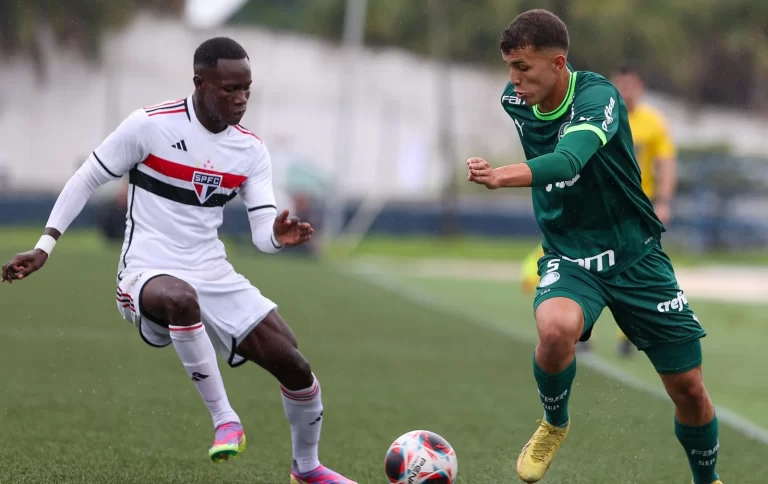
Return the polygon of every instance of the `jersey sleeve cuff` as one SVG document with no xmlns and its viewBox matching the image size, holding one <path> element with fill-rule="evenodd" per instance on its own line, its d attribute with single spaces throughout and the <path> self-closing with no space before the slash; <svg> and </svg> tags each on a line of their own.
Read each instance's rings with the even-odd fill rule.
<svg viewBox="0 0 768 484">
<path fill-rule="evenodd" d="M 272 204 L 263 204 L 265 205 L 261 205 L 250 208 L 247 208 L 247 212 L 249 212 L 249 213 L 265 209 L 274 209 L 276 212 L 276 205 Z"/>
<path fill-rule="evenodd" d="M 273 231 L 271 234 L 270 240 L 272 245 L 276 251 L 278 251 L 284 248 L 284 245 L 281 245 L 278 241 Z"/>
<path fill-rule="evenodd" d="M 565 130 L 564 135 L 574 132 L 583 131 L 589 131 L 595 133 L 600 139 L 603 147 L 607 144 L 607 138 L 605 134 L 602 130 L 597 127 L 590 124 L 581 124 L 569 127 Z"/>
</svg>

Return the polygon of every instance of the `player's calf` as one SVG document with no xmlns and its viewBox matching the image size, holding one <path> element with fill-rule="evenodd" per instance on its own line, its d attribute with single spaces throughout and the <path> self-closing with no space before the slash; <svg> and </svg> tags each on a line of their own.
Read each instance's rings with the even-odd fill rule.
<svg viewBox="0 0 768 484">
<path fill-rule="evenodd" d="M 714 407 L 704 384 L 701 366 L 681 374 L 663 374 L 661 377 L 666 389 L 676 408 L 676 419 L 683 424 L 694 426 L 703 425 L 711 421 L 714 416 Z"/>
<path fill-rule="evenodd" d="M 541 302 L 536 311 L 536 318 L 539 340 L 535 352 L 533 364 L 534 375 L 538 385 L 538 390 L 545 412 L 545 421 L 557 427 L 565 427 L 569 421 L 568 405 L 572 383 L 576 374 L 575 346 L 583 330 L 584 320 L 581 307 L 573 300 L 557 297 Z"/>
<path fill-rule="evenodd" d="M 237 352 L 268 371 L 279 381 L 282 386 L 290 391 L 298 391 L 312 386 L 314 379 L 309 362 L 299 351 L 297 341 L 294 334 L 276 310 L 269 313 L 243 341 L 238 347 Z"/>
<path fill-rule="evenodd" d="M 581 335 L 584 325 L 584 319 L 582 310 L 578 303 L 566 298 L 554 297 L 541 303 L 536 310 L 536 319 L 539 338 L 533 360 L 533 371 L 537 383 L 539 396 L 544 409 L 544 419 L 532 437 L 523 448 L 518 458 L 517 465 L 518 476 L 525 482 L 533 483 L 542 479 L 549 468 L 556 453 L 566 436 L 570 427 L 568 407 L 572 384 L 576 373 L 575 346 Z"/>
<path fill-rule="evenodd" d="M 238 347 L 238 353 L 261 366 L 275 376 L 280 383 L 284 410 L 291 426 L 293 457 L 292 481 L 302 483 L 327 482 L 313 476 L 322 470 L 318 455 L 318 448 L 322 426 L 323 409 L 320 384 L 312 372 L 308 361 L 299 351 L 295 336 L 280 315 L 275 309 L 263 319 Z"/>
<path fill-rule="evenodd" d="M 230 405 L 219 369 L 215 350 L 201 320 L 200 309 L 196 292 L 192 286 L 177 278 L 169 276 L 158 276 L 148 281 L 141 292 L 140 302 L 142 314 L 153 319 L 157 323 L 168 327 L 173 345 L 185 369 L 195 385 L 210 413 L 216 430 L 213 446 L 209 449 L 209 457 L 215 462 L 235 456 L 245 448 L 245 439 L 239 418 Z"/>
<path fill-rule="evenodd" d="M 660 374 L 668 393 L 675 404 L 675 434 L 685 451 L 687 456 L 695 484 L 709 484 L 717 481 L 719 477 L 716 471 L 716 467 L 719 449 L 718 422 L 712 402 L 705 388 L 701 367 L 699 366 L 693 369 L 677 374 Z"/>
</svg>

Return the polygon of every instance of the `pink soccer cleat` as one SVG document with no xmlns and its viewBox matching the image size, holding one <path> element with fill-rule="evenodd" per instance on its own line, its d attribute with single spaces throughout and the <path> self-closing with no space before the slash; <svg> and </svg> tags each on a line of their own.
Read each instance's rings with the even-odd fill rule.
<svg viewBox="0 0 768 484">
<path fill-rule="evenodd" d="M 216 429 L 213 446 L 209 449 L 209 456 L 214 463 L 218 463 L 228 460 L 230 457 L 235 458 L 246 449 L 246 438 L 241 423 L 232 422 L 223 424 Z"/>
<path fill-rule="evenodd" d="M 294 466 L 291 473 L 291 484 L 357 484 L 356 482 L 346 478 L 338 473 L 321 465 L 310 472 L 303 474 L 299 474 L 298 469 Z"/>
</svg>

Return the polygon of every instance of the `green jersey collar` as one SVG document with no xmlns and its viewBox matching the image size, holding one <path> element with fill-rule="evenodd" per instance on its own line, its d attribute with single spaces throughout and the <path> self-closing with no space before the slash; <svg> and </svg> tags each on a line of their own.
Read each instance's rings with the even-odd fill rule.
<svg viewBox="0 0 768 484">
<path fill-rule="evenodd" d="M 539 109 L 539 105 L 535 105 L 533 108 L 534 115 L 540 120 L 545 121 L 550 121 L 559 118 L 566 112 L 574 97 L 577 72 L 572 72 L 569 70 L 571 73 L 567 92 L 565 97 L 558 108 L 548 113 L 541 113 Z"/>
</svg>

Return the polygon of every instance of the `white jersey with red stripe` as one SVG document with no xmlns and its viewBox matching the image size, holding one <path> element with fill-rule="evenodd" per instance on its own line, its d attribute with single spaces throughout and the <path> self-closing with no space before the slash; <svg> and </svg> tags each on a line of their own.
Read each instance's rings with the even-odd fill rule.
<svg viewBox="0 0 768 484">
<path fill-rule="evenodd" d="M 224 245 L 219 239 L 217 229 L 222 224 L 224 205 L 239 194 L 249 212 L 266 211 L 276 214 L 270 158 L 264 143 L 255 135 L 241 126 L 231 126 L 219 133 L 212 133 L 202 126 L 195 114 L 193 102 L 190 97 L 134 111 L 94 151 L 86 163 L 96 164 L 101 172 L 116 179 L 128 173 L 130 182 L 125 240 L 120 254 L 119 273 L 148 269 L 178 269 L 198 272 L 219 271 L 226 257 Z"/>
</svg>

